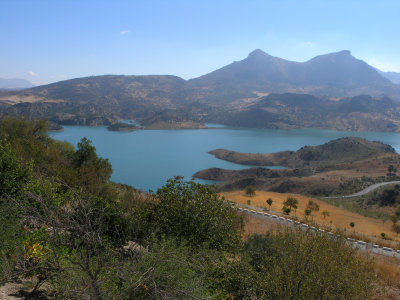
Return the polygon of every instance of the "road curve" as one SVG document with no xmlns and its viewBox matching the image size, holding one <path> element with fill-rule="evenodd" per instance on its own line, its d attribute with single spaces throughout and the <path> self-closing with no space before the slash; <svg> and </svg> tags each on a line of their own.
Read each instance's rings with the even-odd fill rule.
<svg viewBox="0 0 400 300">
<path fill-rule="evenodd" d="M 374 190 L 386 185 L 396 184 L 400 184 L 400 181 L 391 181 L 389 182 L 385 182 L 374 184 L 356 193 L 348 195 L 342 196 L 338 196 L 322 197 L 326 199 L 339 198 L 350 198 L 362 196 Z"/>
</svg>

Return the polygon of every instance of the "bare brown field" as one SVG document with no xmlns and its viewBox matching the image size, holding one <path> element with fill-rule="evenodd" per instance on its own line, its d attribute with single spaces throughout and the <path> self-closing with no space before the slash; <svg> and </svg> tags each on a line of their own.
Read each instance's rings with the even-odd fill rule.
<svg viewBox="0 0 400 300">
<path fill-rule="evenodd" d="M 15 104 L 19 103 L 26 102 L 32 103 L 37 102 L 44 100 L 42 97 L 39 97 L 31 95 L 24 96 L 14 95 L 9 95 L 11 96 L 6 96 L 0 97 L 0 102 L 4 102 L 10 104 Z"/>
<path fill-rule="evenodd" d="M 388 237 L 396 241 L 400 241 L 400 237 L 391 229 L 392 222 L 388 221 L 384 222 L 381 220 L 366 217 L 329 204 L 317 199 L 296 194 L 290 194 L 261 191 L 257 191 L 255 196 L 251 197 L 245 195 L 244 191 L 234 191 L 221 193 L 226 199 L 238 203 L 247 205 L 249 199 L 251 202 L 251 206 L 262 208 L 268 208 L 266 200 L 271 197 L 273 201 L 271 210 L 281 213 L 284 201 L 290 196 L 296 198 L 299 202 L 297 211 L 292 211 L 291 216 L 295 216 L 301 219 L 305 219 L 304 211 L 309 200 L 312 200 L 320 206 L 320 210 L 312 213 L 308 220 L 315 222 L 319 227 L 329 228 L 334 231 L 339 230 L 343 231 L 350 235 L 356 233 L 362 236 L 375 238 L 373 240 L 379 239 L 382 232 Z M 328 211 L 330 215 L 324 218 L 322 211 Z M 351 221 L 355 223 L 354 230 L 350 225 Z"/>
</svg>

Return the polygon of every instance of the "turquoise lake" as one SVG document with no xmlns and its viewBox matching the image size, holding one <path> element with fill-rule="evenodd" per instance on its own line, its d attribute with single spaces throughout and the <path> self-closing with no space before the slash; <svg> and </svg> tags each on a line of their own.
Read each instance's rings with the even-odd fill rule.
<svg viewBox="0 0 400 300">
<path fill-rule="evenodd" d="M 142 130 L 130 132 L 115 132 L 107 131 L 106 127 L 66 126 L 64 132 L 53 132 L 49 134 L 56 139 L 68 141 L 75 145 L 82 137 L 86 137 L 92 141 L 99 155 L 110 160 L 114 171 L 112 177 L 112 181 L 128 184 L 145 191 L 155 190 L 165 184 L 167 179 L 177 175 L 182 176 L 189 180 L 194 173 L 200 170 L 212 167 L 216 167 L 228 169 L 242 169 L 248 167 L 217 159 L 206 152 L 219 148 L 223 148 L 236 151 L 252 153 L 268 153 L 286 150 L 296 150 L 306 145 L 318 145 L 337 138 L 349 136 L 356 136 L 375 141 L 380 141 L 391 145 L 400 153 L 400 133 L 362 132 L 347 132 L 313 129 L 281 130 L 233 128 L 215 125 L 213 129 L 179 130 Z M 207 183 L 207 181 L 198 180 L 198 182 Z"/>
</svg>

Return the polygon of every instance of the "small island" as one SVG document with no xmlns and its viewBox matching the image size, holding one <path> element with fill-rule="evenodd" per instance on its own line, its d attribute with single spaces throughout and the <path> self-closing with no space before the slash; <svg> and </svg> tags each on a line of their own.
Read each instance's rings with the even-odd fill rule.
<svg viewBox="0 0 400 300">
<path fill-rule="evenodd" d="M 128 132 L 137 130 L 142 129 L 134 125 L 125 123 L 117 122 L 119 123 L 115 123 L 107 127 L 107 130 L 112 131 L 123 131 Z"/>
<path fill-rule="evenodd" d="M 64 127 L 63 127 L 57 123 L 53 122 L 48 122 L 48 129 L 49 131 L 58 132 L 64 131 Z"/>
</svg>

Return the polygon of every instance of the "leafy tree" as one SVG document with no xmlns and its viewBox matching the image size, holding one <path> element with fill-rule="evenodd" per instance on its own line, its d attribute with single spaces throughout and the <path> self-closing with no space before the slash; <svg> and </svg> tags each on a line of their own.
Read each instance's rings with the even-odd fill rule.
<svg viewBox="0 0 400 300">
<path fill-rule="evenodd" d="M 325 220 L 325 218 L 330 216 L 330 215 L 329 211 L 326 211 L 326 210 L 322 212 L 322 214 L 324 218 Z"/>
<path fill-rule="evenodd" d="M 349 226 L 350 224 L 350 228 L 351 226 L 354 230 L 355 224 L 354 222 L 350 222 Z"/>
<path fill-rule="evenodd" d="M 293 197 L 289 197 L 286 199 L 287 200 L 283 202 L 284 206 L 286 206 L 292 209 L 292 208 L 296 209 L 298 208 L 297 204 L 298 206 L 298 200 L 295 198 Z"/>
<path fill-rule="evenodd" d="M 273 202 L 272 198 L 268 198 L 266 201 L 269 206 L 269 209 L 271 209 L 271 206 Z"/>
<path fill-rule="evenodd" d="M 109 159 L 98 158 L 95 147 L 91 145 L 91 141 L 83 137 L 78 144 L 77 149 L 73 156 L 73 161 L 75 165 L 79 170 L 81 180 L 84 185 L 88 187 L 95 187 L 105 183 L 110 179 L 112 172 L 112 167 L 108 160 Z"/>
<path fill-rule="evenodd" d="M 318 204 L 312 200 L 309 200 L 308 205 L 307 203 L 307 208 L 311 210 L 312 211 L 319 211 L 320 208 Z"/>
<path fill-rule="evenodd" d="M 47 122 L 43 120 L 36 121 L 32 120 L 11 118 L 6 118 L 0 121 L 0 141 L 4 141 L 14 149 L 19 161 L 23 164 L 28 165 L 33 161 L 34 163 L 33 167 L 34 171 L 49 177 L 54 177 L 58 178 L 66 183 L 70 186 L 75 186 L 80 185 L 81 181 L 77 173 L 72 164 L 72 155 L 75 151 L 73 146 L 66 142 L 59 142 L 52 139 L 47 136 Z"/>
<path fill-rule="evenodd" d="M 291 211 L 291 208 L 286 206 L 283 206 L 282 211 L 287 215 L 289 215 Z"/>
<path fill-rule="evenodd" d="M 184 239 L 194 246 L 199 247 L 206 243 L 212 248 L 219 249 L 231 249 L 238 245 L 240 240 L 239 230 L 241 230 L 242 224 L 241 218 L 237 214 L 230 204 L 213 191 L 211 187 L 193 182 L 184 182 L 180 176 L 173 179 L 169 179 L 165 185 L 159 189 L 155 195 L 156 201 L 151 209 L 150 217 L 152 221 L 154 230 L 166 235 Z"/>
<path fill-rule="evenodd" d="M 246 186 L 245 190 L 245 194 L 248 196 L 253 197 L 251 196 L 255 196 L 256 192 L 255 188 L 253 187 L 255 186 L 248 185 L 250 186 Z"/>
<path fill-rule="evenodd" d="M 15 152 L 11 147 L 10 144 L 2 145 L 0 143 L 0 204 L 2 201 L 6 201 L 5 197 L 15 197 L 22 192 L 23 188 L 26 184 L 30 178 L 31 166 L 24 167 L 18 159 Z"/>
<path fill-rule="evenodd" d="M 308 208 L 306 209 L 305 210 L 305 215 L 306 217 L 310 216 L 312 211 L 310 211 L 312 210 Z"/>
</svg>

